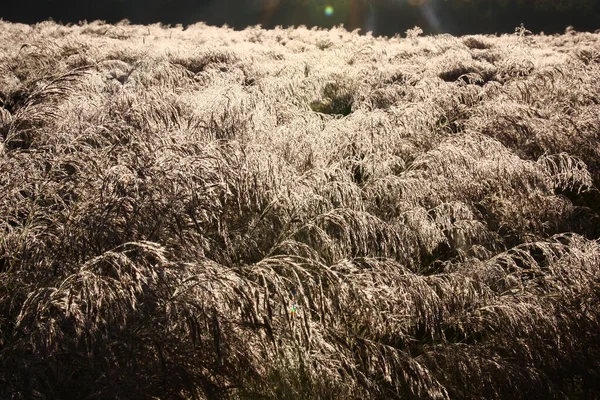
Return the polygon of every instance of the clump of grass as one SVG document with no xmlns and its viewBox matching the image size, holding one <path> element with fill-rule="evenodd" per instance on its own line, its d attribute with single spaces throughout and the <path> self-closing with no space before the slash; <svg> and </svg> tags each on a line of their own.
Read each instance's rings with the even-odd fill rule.
<svg viewBox="0 0 600 400">
<path fill-rule="evenodd" d="M 600 63 L 600 49 L 592 47 L 580 48 L 576 53 L 576 57 L 587 65 L 594 63 Z"/>
<path fill-rule="evenodd" d="M 600 322 L 598 299 L 600 252 L 600 166 L 597 143 L 598 65 L 586 52 L 596 47 L 597 35 L 531 36 L 524 29 L 513 36 L 477 38 L 421 37 L 418 30 L 409 31 L 412 40 L 377 38 L 338 28 L 325 32 L 303 28 L 239 31 L 198 24 L 190 28 L 97 23 L 63 26 L 49 22 L 33 27 L 0 22 L 0 107 L 0 380 L 0 398 L 324 398 L 372 399 L 598 398 Z M 319 50 L 325 38 L 335 51 Z"/>
</svg>

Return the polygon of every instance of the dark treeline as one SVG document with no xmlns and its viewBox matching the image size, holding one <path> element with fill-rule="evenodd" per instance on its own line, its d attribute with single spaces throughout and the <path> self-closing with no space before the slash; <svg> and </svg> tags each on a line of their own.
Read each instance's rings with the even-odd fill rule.
<svg viewBox="0 0 600 400">
<path fill-rule="evenodd" d="M 446 28 L 449 33 L 457 34 L 480 33 L 504 33 L 514 31 L 514 28 L 522 23 L 531 31 L 537 33 L 543 31 L 547 33 L 563 33 L 566 27 L 571 26 L 580 31 L 594 31 L 600 28 L 600 1 L 593 0 L 560 1 L 552 0 L 478 0 L 474 1 L 438 1 L 440 14 L 452 16 L 449 20 L 451 25 Z"/>
<path fill-rule="evenodd" d="M 22 0 L 0 9 L 0 18 L 15 22 L 34 23 L 50 19 L 66 23 L 76 23 L 83 20 L 103 20 L 112 23 L 125 19 L 138 24 L 160 23 L 173 25 L 180 24 L 187 25 L 202 21 L 215 26 L 226 24 L 237 29 L 259 24 L 266 28 L 277 26 L 303 25 L 329 27 L 343 23 L 350 30 L 359 28 L 363 31 L 371 31 L 375 34 L 392 36 L 418 24 L 426 33 L 449 33 L 457 35 L 473 33 L 504 33 L 511 32 L 522 23 L 532 32 L 560 33 L 569 25 L 580 31 L 593 31 L 600 28 L 600 0 L 479 0 L 475 1 L 463 0 L 99 0 L 92 2 L 76 0 Z M 334 6 L 335 14 L 327 18 L 323 12 L 325 5 Z"/>
</svg>

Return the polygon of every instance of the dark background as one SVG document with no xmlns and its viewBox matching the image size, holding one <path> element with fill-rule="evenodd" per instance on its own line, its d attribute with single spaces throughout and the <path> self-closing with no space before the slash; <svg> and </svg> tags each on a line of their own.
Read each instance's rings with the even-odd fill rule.
<svg viewBox="0 0 600 400">
<path fill-rule="evenodd" d="M 330 27 L 342 23 L 349 31 L 360 27 L 363 32 L 371 31 L 376 35 L 392 36 L 416 25 L 420 26 L 426 33 L 450 33 L 456 35 L 475 33 L 510 33 L 523 22 L 531 32 L 562 33 L 568 25 L 579 31 L 593 31 L 600 28 L 600 0 L 98 0 L 94 1 L 76 0 L 10 0 L 9 4 L 0 6 L 0 17 L 6 21 L 30 23 L 40 22 L 51 18 L 57 22 L 74 23 L 84 20 L 91 21 L 99 19 L 114 23 L 127 18 L 131 23 L 142 24 L 156 23 L 189 25 L 200 21 L 219 26 L 226 24 L 237 29 L 242 29 L 250 25 L 260 24 L 264 27 L 299 25 Z M 333 16 L 327 18 L 323 12 L 325 5 L 333 5 L 335 12 Z"/>
</svg>

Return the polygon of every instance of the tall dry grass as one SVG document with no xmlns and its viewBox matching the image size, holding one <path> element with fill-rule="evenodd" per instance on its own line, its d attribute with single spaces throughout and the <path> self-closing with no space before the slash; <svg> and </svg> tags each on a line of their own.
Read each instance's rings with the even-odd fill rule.
<svg viewBox="0 0 600 400">
<path fill-rule="evenodd" d="M 600 179 L 598 128 L 600 59 L 598 34 L 474 36 L 458 39 L 447 35 L 377 38 L 338 28 L 327 30 L 250 28 L 240 32 L 198 24 L 187 29 L 96 22 L 67 27 L 50 22 L 29 26 L 0 22 L 0 355 L 0 398 L 50 398 L 409 398 L 413 399 L 496 398 L 597 398 L 599 377 Z"/>
</svg>

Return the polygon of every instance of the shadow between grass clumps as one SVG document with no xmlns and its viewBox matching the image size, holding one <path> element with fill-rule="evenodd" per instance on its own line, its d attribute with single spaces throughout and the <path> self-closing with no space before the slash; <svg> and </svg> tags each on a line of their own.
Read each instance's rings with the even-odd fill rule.
<svg viewBox="0 0 600 400">
<path fill-rule="evenodd" d="M 233 53 L 225 51 L 209 51 L 207 52 L 190 57 L 175 57 L 170 61 L 174 63 L 182 66 L 194 74 L 205 71 L 210 64 L 224 64 L 228 65 L 233 64 L 239 61 L 239 58 L 234 55 Z"/>
<path fill-rule="evenodd" d="M 467 48 L 472 49 L 480 49 L 480 50 L 492 48 L 493 46 L 492 44 L 486 41 L 479 37 L 473 36 L 467 36 L 462 39 L 462 42 Z"/>
<path fill-rule="evenodd" d="M 495 71 L 485 69 L 481 70 L 472 66 L 461 64 L 441 72 L 438 76 L 443 80 L 447 82 L 460 82 L 468 84 L 476 84 L 481 86 L 490 81 L 496 80 L 496 75 Z"/>
<path fill-rule="evenodd" d="M 352 109 L 354 102 L 354 95 L 356 91 L 355 85 L 347 82 L 337 80 L 326 83 L 322 90 L 322 99 L 310 103 L 310 106 L 313 111 L 325 114 L 347 116 L 352 113 Z"/>
</svg>

